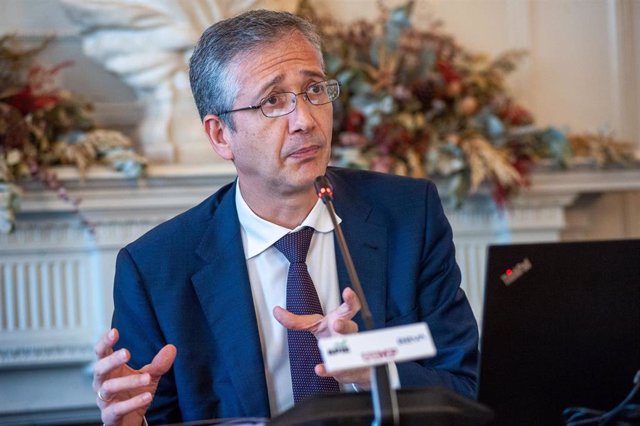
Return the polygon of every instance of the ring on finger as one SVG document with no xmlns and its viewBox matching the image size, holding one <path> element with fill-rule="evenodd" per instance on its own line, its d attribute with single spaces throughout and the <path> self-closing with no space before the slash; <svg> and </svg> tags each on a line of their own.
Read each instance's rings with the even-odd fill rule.
<svg viewBox="0 0 640 426">
<path fill-rule="evenodd" d="M 100 392 L 102 391 L 98 391 L 97 393 L 97 397 L 101 400 L 105 402 L 109 402 L 114 398 L 108 398 L 104 397 L 104 395 Z"/>
</svg>

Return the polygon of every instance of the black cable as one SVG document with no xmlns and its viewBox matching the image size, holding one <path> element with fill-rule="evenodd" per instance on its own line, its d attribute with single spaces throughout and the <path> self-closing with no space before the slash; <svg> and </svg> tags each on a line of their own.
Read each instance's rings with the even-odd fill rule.
<svg viewBox="0 0 640 426">
<path fill-rule="evenodd" d="M 640 388 L 640 371 L 638 371 L 634 380 L 635 385 L 631 391 L 625 399 L 616 407 L 603 416 L 599 424 L 600 425 L 605 425 L 610 422 L 608 421 L 613 419 L 621 412 L 625 409 L 627 405 L 633 398 Z"/>
<path fill-rule="evenodd" d="M 625 425 L 640 424 L 640 405 L 636 404 L 629 404 L 640 389 L 640 370 L 638 370 L 635 375 L 633 380 L 634 386 L 626 397 L 615 407 L 607 412 L 583 407 L 574 407 L 568 408 L 563 411 L 566 426 L 596 425 L 603 426 L 613 424 L 609 422 L 617 419 L 623 421 Z"/>
</svg>

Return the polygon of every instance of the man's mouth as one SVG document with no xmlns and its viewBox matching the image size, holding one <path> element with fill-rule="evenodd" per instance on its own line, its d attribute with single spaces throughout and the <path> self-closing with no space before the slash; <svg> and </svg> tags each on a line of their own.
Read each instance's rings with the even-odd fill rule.
<svg viewBox="0 0 640 426">
<path fill-rule="evenodd" d="M 289 156 L 294 158 L 301 159 L 302 159 L 315 156 L 319 151 L 320 151 L 321 147 L 317 145 L 313 145 L 311 146 L 303 147 L 296 150 L 292 152 Z"/>
</svg>

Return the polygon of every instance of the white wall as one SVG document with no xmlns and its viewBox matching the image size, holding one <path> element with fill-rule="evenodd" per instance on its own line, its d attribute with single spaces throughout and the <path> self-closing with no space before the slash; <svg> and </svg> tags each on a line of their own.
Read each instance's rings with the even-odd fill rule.
<svg viewBox="0 0 640 426">
<path fill-rule="evenodd" d="M 434 18 L 442 19 L 445 30 L 453 34 L 461 44 L 477 52 L 496 54 L 510 48 L 525 48 L 531 53 L 509 81 L 513 94 L 533 112 L 539 125 L 553 125 L 573 131 L 596 131 L 605 127 L 611 129 L 620 137 L 640 144 L 640 2 L 633 0 L 416 0 L 413 22 L 417 25 Z M 82 55 L 77 26 L 67 18 L 57 0 L 1 0 L 0 32 L 15 32 L 22 35 L 39 36 L 52 33 L 63 35 L 61 39 L 44 57 L 53 63 L 72 58 L 77 64 L 63 73 L 64 84 L 72 90 L 77 90 L 96 102 L 131 102 L 134 95 L 121 81 L 103 70 L 101 66 Z M 331 13 L 347 20 L 361 18 L 371 19 L 378 15 L 377 2 L 372 0 L 314 0 L 313 4 L 321 14 Z M 255 0 L 254 5 L 291 10 L 295 8 L 296 0 Z M 402 4 L 405 0 L 388 0 L 384 3 L 391 7 Z M 229 8 L 232 2 L 222 0 L 217 2 L 222 9 Z"/>
</svg>

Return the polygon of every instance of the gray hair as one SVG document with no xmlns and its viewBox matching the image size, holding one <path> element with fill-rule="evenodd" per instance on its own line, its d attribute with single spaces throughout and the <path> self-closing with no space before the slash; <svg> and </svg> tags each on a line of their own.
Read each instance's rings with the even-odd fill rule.
<svg viewBox="0 0 640 426">
<path fill-rule="evenodd" d="M 239 90 L 238 81 L 231 71 L 231 65 L 240 57 L 256 51 L 266 44 L 273 43 L 294 32 L 298 32 L 310 42 L 318 51 L 320 60 L 322 61 L 321 40 L 315 28 L 309 21 L 290 13 L 265 10 L 252 10 L 229 19 L 217 22 L 205 30 L 195 47 L 189 63 L 189 74 L 191 89 L 201 120 L 208 114 L 219 115 L 221 112 L 231 110 Z M 235 132 L 234 120 L 225 113 L 219 118 Z"/>
</svg>

